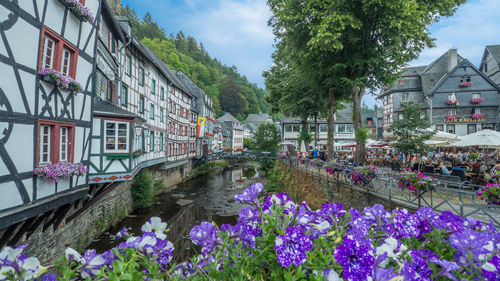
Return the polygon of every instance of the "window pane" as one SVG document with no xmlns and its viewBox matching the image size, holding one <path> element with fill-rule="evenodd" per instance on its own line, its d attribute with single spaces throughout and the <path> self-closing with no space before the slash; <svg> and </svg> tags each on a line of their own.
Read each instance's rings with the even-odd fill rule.
<svg viewBox="0 0 500 281">
<path fill-rule="evenodd" d="M 49 37 L 47 36 L 46 35 L 44 45 L 43 64 L 44 68 L 53 68 L 55 44 L 55 41 Z"/>
<path fill-rule="evenodd" d="M 68 161 L 68 128 L 66 127 L 61 127 L 60 130 L 60 161 Z"/>
<path fill-rule="evenodd" d="M 42 125 L 41 127 L 40 125 L 40 163 L 46 163 L 50 162 L 50 139 L 51 127 L 46 125 Z"/>
<path fill-rule="evenodd" d="M 66 48 L 63 49 L 62 60 L 62 73 L 67 76 L 69 76 L 70 72 L 71 60 L 71 51 Z"/>
</svg>

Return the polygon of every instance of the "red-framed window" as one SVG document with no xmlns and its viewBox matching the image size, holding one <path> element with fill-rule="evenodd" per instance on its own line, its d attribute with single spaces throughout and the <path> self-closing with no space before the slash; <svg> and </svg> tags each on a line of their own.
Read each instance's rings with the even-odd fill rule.
<svg viewBox="0 0 500 281">
<path fill-rule="evenodd" d="M 74 158 L 74 148 L 75 128 L 75 124 L 71 123 L 51 121 L 47 120 L 39 120 L 37 126 L 38 133 L 37 136 L 37 165 L 43 165 L 51 163 L 66 162 L 73 162 Z"/>
<path fill-rule="evenodd" d="M 103 143 L 104 153 L 111 154 L 126 154 L 130 152 L 130 122 L 126 121 L 116 120 L 104 120 L 104 126 L 102 136 L 104 136 Z"/>
<path fill-rule="evenodd" d="M 41 45 L 39 49 L 39 68 L 50 68 L 59 71 L 65 75 L 75 78 L 78 55 L 78 49 L 65 40 L 56 33 L 43 25 L 42 30 Z"/>
</svg>

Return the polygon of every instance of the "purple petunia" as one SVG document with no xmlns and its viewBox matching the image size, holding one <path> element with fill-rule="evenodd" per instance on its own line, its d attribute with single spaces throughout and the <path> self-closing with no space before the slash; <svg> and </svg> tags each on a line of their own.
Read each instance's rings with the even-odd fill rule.
<svg viewBox="0 0 500 281">
<path fill-rule="evenodd" d="M 255 205 L 259 204 L 258 200 L 258 196 L 262 191 L 265 187 L 260 183 L 254 183 L 242 192 L 242 193 L 235 196 L 234 200 L 245 204 L 251 204 Z"/>
<path fill-rule="evenodd" d="M 202 246 L 202 254 L 205 255 L 214 251 L 216 247 L 222 244 L 221 238 L 217 235 L 217 228 L 211 223 L 207 222 L 203 222 L 199 225 L 194 226 L 190 232 L 190 239 L 195 245 Z"/>
<path fill-rule="evenodd" d="M 334 256 L 337 261 L 343 268 L 343 277 L 348 280 L 357 281 L 366 280 L 367 278 L 372 276 L 372 268 L 374 264 L 374 249 L 371 241 L 367 239 L 362 239 L 351 236 L 347 236 L 343 238 L 343 244 L 338 246 L 334 253 Z"/>
<path fill-rule="evenodd" d="M 309 236 L 304 234 L 304 228 L 301 226 L 291 226 L 287 228 L 285 235 L 279 235 L 275 240 L 275 244 L 274 249 L 277 254 L 277 261 L 281 266 L 288 267 L 293 263 L 296 267 L 302 264 L 307 260 L 306 252 L 312 249 L 312 242 Z"/>
</svg>

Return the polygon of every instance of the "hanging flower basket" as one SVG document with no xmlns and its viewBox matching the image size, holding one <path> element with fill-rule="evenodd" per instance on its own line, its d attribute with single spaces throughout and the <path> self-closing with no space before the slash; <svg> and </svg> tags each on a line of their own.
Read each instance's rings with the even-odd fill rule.
<svg viewBox="0 0 500 281">
<path fill-rule="evenodd" d="M 87 172 L 86 167 L 81 163 L 78 164 L 69 162 L 60 162 L 55 164 L 49 164 L 45 166 L 38 168 L 34 169 L 34 175 L 35 175 L 47 181 L 52 182 L 57 182 L 61 179 L 66 178 L 73 176 L 84 176 Z"/>
<path fill-rule="evenodd" d="M 451 105 L 458 105 L 459 104 L 458 100 L 448 100 L 447 99 L 446 104 Z"/>
<path fill-rule="evenodd" d="M 488 183 L 488 184 L 477 191 L 476 195 L 481 197 L 481 199 L 486 201 L 489 204 L 500 205 L 500 184 L 492 184 Z"/>
<path fill-rule="evenodd" d="M 458 85 L 463 88 L 464 87 L 468 87 L 474 84 L 471 82 L 463 82 Z"/>
<path fill-rule="evenodd" d="M 449 121 L 453 120 L 456 120 L 457 118 L 457 116 L 455 115 L 447 115 L 446 118 L 446 120 L 451 120 Z"/>
<path fill-rule="evenodd" d="M 410 169 L 402 172 L 395 177 L 396 183 L 400 189 L 405 190 L 409 190 L 416 195 L 420 194 L 420 193 L 432 190 L 434 186 L 440 183 L 435 178 L 427 176 L 419 171 L 413 171 Z"/>
<path fill-rule="evenodd" d="M 95 19 L 93 13 L 85 6 L 78 0 L 58 0 L 66 7 L 78 18 L 83 21 L 87 21 L 91 23 L 94 23 Z"/>
<path fill-rule="evenodd" d="M 474 99 L 473 100 L 472 98 L 471 103 L 476 104 L 478 104 L 484 101 L 484 98 L 480 98 L 482 97 Z"/>
<path fill-rule="evenodd" d="M 40 68 L 38 73 L 41 79 L 45 81 L 54 85 L 59 88 L 68 90 L 77 93 L 82 91 L 82 86 L 72 78 L 61 73 L 55 70 L 48 68 Z"/>
<path fill-rule="evenodd" d="M 357 167 L 352 170 L 350 174 L 351 178 L 351 182 L 356 185 L 363 186 L 367 184 L 374 178 L 377 176 L 377 171 L 375 167 L 371 166 L 366 166 L 362 167 Z"/>
<path fill-rule="evenodd" d="M 325 169 L 327 173 L 332 174 L 337 173 L 335 172 L 340 172 L 344 170 L 344 165 L 341 163 L 337 161 L 333 162 L 332 162 L 325 166 Z"/>
<path fill-rule="evenodd" d="M 476 114 L 472 114 L 472 119 L 479 119 L 483 118 L 484 115 L 481 113 L 474 113 Z"/>
</svg>

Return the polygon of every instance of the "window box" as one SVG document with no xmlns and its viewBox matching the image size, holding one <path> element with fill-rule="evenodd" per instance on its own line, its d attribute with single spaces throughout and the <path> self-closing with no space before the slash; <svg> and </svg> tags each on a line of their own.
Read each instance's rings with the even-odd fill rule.
<svg viewBox="0 0 500 281">
<path fill-rule="evenodd" d="M 67 178 L 73 176 L 84 176 L 87 172 L 86 167 L 81 163 L 78 164 L 69 162 L 58 162 L 60 163 L 52 164 L 50 163 L 42 167 L 34 169 L 34 175 L 35 175 L 47 181 L 52 182 L 57 182 L 61 179 Z"/>
<path fill-rule="evenodd" d="M 474 84 L 470 81 L 465 81 L 467 82 L 463 82 L 458 85 L 463 88 L 466 87 L 472 86 Z"/>
<path fill-rule="evenodd" d="M 72 78 L 68 76 L 66 76 L 59 72 L 55 70 L 51 69 L 41 68 L 38 73 L 41 79 L 56 86 L 57 87 L 68 90 L 74 93 L 77 93 L 82 91 L 82 86 Z"/>
<path fill-rule="evenodd" d="M 475 113 L 473 114 L 472 115 L 472 119 L 480 119 L 484 117 L 485 116 L 481 113 Z"/>
<path fill-rule="evenodd" d="M 457 118 L 457 116 L 455 115 L 447 115 L 446 118 L 446 120 L 456 120 Z"/>
<path fill-rule="evenodd" d="M 142 150 L 141 149 L 137 150 L 132 153 L 132 157 L 134 158 L 138 158 L 140 156 L 145 154 L 146 153 Z"/>
<path fill-rule="evenodd" d="M 459 105 L 459 104 L 458 100 L 447 100 L 446 103 L 448 105 Z"/>
<path fill-rule="evenodd" d="M 115 159 L 127 159 L 131 157 L 129 155 L 117 154 L 109 154 L 111 155 L 106 155 L 106 158 L 110 160 Z"/>
<path fill-rule="evenodd" d="M 95 20 L 94 16 L 90 10 L 86 7 L 78 0 L 58 0 L 80 20 L 83 21 L 87 21 L 93 24 Z"/>
<path fill-rule="evenodd" d="M 471 103 L 476 104 L 478 104 L 484 101 L 484 98 L 480 97 L 481 98 L 473 98 L 471 101 Z"/>
</svg>

